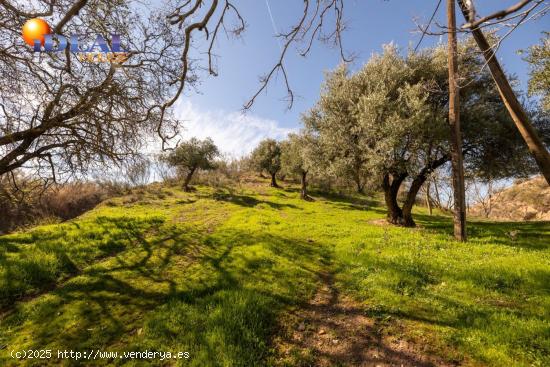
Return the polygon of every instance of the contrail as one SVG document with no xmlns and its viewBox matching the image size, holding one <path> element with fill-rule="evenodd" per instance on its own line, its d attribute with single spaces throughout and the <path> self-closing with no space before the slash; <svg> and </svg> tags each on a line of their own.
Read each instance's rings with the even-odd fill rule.
<svg viewBox="0 0 550 367">
<path fill-rule="evenodd" d="M 269 2 L 269 0 L 265 0 L 265 1 L 269 16 L 271 20 L 272 25 L 275 35 L 276 36 L 278 35 L 279 33 L 273 16 Z M 282 51 L 282 46 L 278 37 L 276 37 L 276 38 L 279 47 Z"/>
</svg>

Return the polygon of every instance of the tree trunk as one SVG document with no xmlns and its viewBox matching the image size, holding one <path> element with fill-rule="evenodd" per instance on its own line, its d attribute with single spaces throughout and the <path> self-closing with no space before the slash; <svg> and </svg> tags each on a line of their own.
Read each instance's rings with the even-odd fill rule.
<svg viewBox="0 0 550 367">
<path fill-rule="evenodd" d="M 361 168 L 363 164 L 362 160 L 355 155 L 354 163 L 353 170 L 354 168 L 353 174 L 354 172 L 354 180 L 356 184 L 356 187 L 357 193 L 362 194 L 364 193 L 364 188 L 365 184 L 366 183 L 362 182 Z M 353 140 L 357 145 L 358 141 L 358 136 L 354 136 Z"/>
<path fill-rule="evenodd" d="M 358 172 L 356 172 L 354 180 L 356 184 L 356 189 L 357 193 L 362 194 L 364 193 L 364 185 L 361 181 L 361 178 Z"/>
<path fill-rule="evenodd" d="M 436 204 L 441 210 L 443 207 L 441 200 L 440 194 L 439 193 L 439 189 L 437 184 L 437 180 L 434 176 L 433 181 L 435 194 Z"/>
<path fill-rule="evenodd" d="M 386 174 L 383 179 L 382 187 L 384 191 L 385 200 L 388 210 L 388 221 L 393 224 L 397 224 L 412 227 L 416 225 L 412 217 L 412 208 L 415 204 L 416 198 L 423 184 L 436 169 L 450 160 L 449 155 L 445 155 L 431 162 L 421 170 L 411 183 L 404 205 L 400 208 L 397 201 L 397 194 L 402 183 L 408 175 L 407 173 L 396 175 L 392 175 L 392 180 L 390 184 L 390 175 Z"/>
<path fill-rule="evenodd" d="M 430 180 L 428 179 L 426 183 L 426 204 L 428 208 L 430 217 L 432 214 L 432 203 L 430 193 Z"/>
<path fill-rule="evenodd" d="M 457 240 L 462 241 L 466 241 L 466 231 L 465 194 L 464 173 L 463 169 L 462 152 L 462 141 L 460 127 L 460 106 L 457 73 L 458 69 L 457 56 L 457 41 L 456 28 L 455 5 L 455 0 L 447 0 L 448 34 L 448 58 L 449 80 L 449 123 L 451 132 L 450 135 L 451 140 L 450 143 L 453 184 L 454 200 L 455 204 L 454 209 L 454 235 Z"/>
<path fill-rule="evenodd" d="M 362 194 L 364 194 L 364 185 L 362 185 L 359 181 L 357 184 L 357 193 Z"/>
<path fill-rule="evenodd" d="M 412 217 L 412 209 L 415 203 L 417 195 L 427 178 L 427 174 L 421 173 L 414 179 L 412 183 L 408 193 L 407 192 L 407 197 L 402 209 L 403 215 L 403 226 L 413 227 L 416 225 Z"/>
<path fill-rule="evenodd" d="M 276 173 L 271 173 L 271 181 L 270 186 L 272 187 L 279 188 L 279 187 L 276 181 Z"/>
<path fill-rule="evenodd" d="M 471 30 L 474 38 L 484 56 L 493 78 L 499 91 L 501 98 L 529 149 L 547 182 L 550 186 L 550 154 L 530 122 L 528 117 L 510 85 L 504 72 L 499 63 L 495 53 L 487 41 L 481 29 L 478 27 Z M 470 10 L 464 0 L 458 0 L 462 12 L 467 22 L 472 22 L 476 19 L 470 19 Z"/>
<path fill-rule="evenodd" d="M 388 222 L 394 224 L 404 224 L 403 211 L 399 206 L 397 200 L 397 196 L 399 188 L 404 180 L 407 176 L 407 174 L 396 175 L 392 177 L 391 184 L 390 181 L 390 174 L 384 175 L 383 184 L 384 196 L 387 209 L 388 210 L 387 217 Z"/>
<path fill-rule="evenodd" d="M 300 195 L 301 199 L 305 200 L 308 198 L 307 191 L 307 172 L 305 171 L 302 172 L 301 181 L 301 190 Z"/>
<path fill-rule="evenodd" d="M 189 192 L 190 190 L 189 184 L 196 169 L 197 168 L 191 168 L 185 178 L 183 186 L 183 188 L 185 192 Z"/>
<path fill-rule="evenodd" d="M 493 190 L 493 186 L 492 179 L 489 179 L 488 186 L 488 200 L 486 214 L 486 218 L 489 218 L 489 216 L 492 210 L 492 204 Z"/>
</svg>

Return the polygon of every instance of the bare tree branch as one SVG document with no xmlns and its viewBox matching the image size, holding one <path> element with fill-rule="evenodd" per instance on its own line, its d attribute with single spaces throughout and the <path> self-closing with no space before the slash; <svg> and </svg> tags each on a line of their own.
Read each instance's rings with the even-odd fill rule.
<svg viewBox="0 0 550 367">
<path fill-rule="evenodd" d="M 294 44 L 302 44 L 306 46 L 298 53 L 303 56 L 308 55 L 315 40 L 319 40 L 323 42 L 332 42 L 339 50 L 342 60 L 347 62 L 351 59 L 346 57 L 342 44 L 342 34 L 345 29 L 344 18 L 344 0 L 303 0 L 303 11 L 297 22 L 286 32 L 275 35 L 283 40 L 280 54 L 276 62 L 266 74 L 260 78 L 260 85 L 257 90 L 244 106 L 245 110 L 250 109 L 259 95 L 264 91 L 275 76 L 281 72 L 286 90 L 289 109 L 293 106 L 294 94 L 284 62 L 290 48 Z M 224 29 L 227 33 L 226 22 L 230 13 L 236 17 L 238 23 L 229 31 L 236 36 L 240 36 L 246 27 L 246 23 L 237 7 L 229 0 L 220 1 L 216 0 L 207 1 L 203 0 L 187 0 L 180 3 L 168 17 L 171 24 L 184 31 L 185 44 L 182 53 L 183 68 L 178 79 L 173 82 L 178 83 L 178 89 L 175 95 L 165 103 L 165 107 L 173 105 L 185 88 L 188 77 L 191 58 L 190 51 L 193 40 L 199 32 L 203 32 L 205 37 L 208 41 L 207 56 L 207 69 L 210 75 L 217 76 L 218 72 L 213 63 L 215 43 L 219 35 L 219 30 Z M 323 33 L 323 28 L 329 15 L 334 18 L 333 29 L 327 33 Z M 201 7 L 206 7 L 206 12 L 202 14 Z M 214 29 L 212 33 L 208 32 L 210 27 Z M 218 10 L 219 16 L 213 16 Z M 192 21 L 198 17 L 199 21 Z M 315 1 L 315 6 L 310 5 Z"/>
<path fill-rule="evenodd" d="M 506 9 L 503 9 L 487 16 L 481 18 L 477 20 L 473 20 L 463 25 L 462 28 L 475 28 L 484 23 L 490 20 L 495 19 L 502 19 L 506 17 L 511 14 L 515 13 L 533 1 L 534 0 L 522 0 L 517 3 L 513 5 Z M 538 0 L 537 3 L 541 3 L 545 0 Z M 473 4 L 470 7 L 470 9 L 474 9 Z M 470 13 L 470 19 L 474 18 Z M 474 2 L 470 0 L 470 4 Z"/>
</svg>

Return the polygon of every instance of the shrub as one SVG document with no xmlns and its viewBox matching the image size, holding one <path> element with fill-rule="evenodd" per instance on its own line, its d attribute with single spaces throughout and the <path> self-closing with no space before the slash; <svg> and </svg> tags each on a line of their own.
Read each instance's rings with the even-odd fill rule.
<svg viewBox="0 0 550 367">
<path fill-rule="evenodd" d="M 53 189 L 44 194 L 40 202 L 41 211 L 45 214 L 57 217 L 63 220 L 66 220 L 74 218 L 93 208 L 108 196 L 106 191 L 96 183 L 81 183 L 80 182 L 67 184 Z"/>
<path fill-rule="evenodd" d="M 0 210 L 2 214 L 0 218 L 0 233 L 6 233 L 25 226 L 32 225 L 46 221 L 52 222 L 71 219 L 93 208 L 103 200 L 120 192 L 120 187 L 102 185 L 90 182 L 77 182 L 45 186 L 43 181 L 39 181 L 21 174 L 15 174 L 9 177 L 0 177 Z"/>
</svg>

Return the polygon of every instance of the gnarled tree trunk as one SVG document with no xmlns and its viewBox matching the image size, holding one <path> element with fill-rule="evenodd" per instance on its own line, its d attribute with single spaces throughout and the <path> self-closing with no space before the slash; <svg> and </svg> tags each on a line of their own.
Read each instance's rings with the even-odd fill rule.
<svg viewBox="0 0 550 367">
<path fill-rule="evenodd" d="M 414 205 L 419 191 L 423 183 L 426 181 L 427 177 L 424 173 L 420 173 L 412 182 L 404 204 L 402 209 L 403 219 L 403 226 L 413 227 L 416 225 L 412 217 L 412 209 Z"/>
<path fill-rule="evenodd" d="M 393 224 L 402 225 L 408 227 L 414 227 L 415 223 L 412 217 L 412 210 L 418 193 L 423 184 L 434 170 L 441 166 L 450 160 L 450 155 L 445 155 L 440 158 L 433 161 L 422 169 L 413 180 L 409 189 L 405 202 L 401 208 L 397 201 L 397 197 L 399 189 L 404 180 L 408 177 L 408 173 L 388 174 L 384 175 L 382 187 L 384 191 L 385 200 L 388 212 L 387 217 L 388 222 Z"/>
<path fill-rule="evenodd" d="M 388 174 L 384 175 L 382 187 L 383 187 L 384 193 L 385 202 L 388 210 L 387 217 L 388 222 L 401 225 L 404 224 L 403 212 L 399 205 L 397 201 L 397 196 L 399 188 L 407 176 L 406 173 L 392 175 Z"/>
<path fill-rule="evenodd" d="M 276 173 L 271 173 L 271 181 L 270 186 L 272 187 L 279 188 L 279 187 L 276 181 Z"/>
<path fill-rule="evenodd" d="M 184 180 L 183 187 L 184 191 L 189 192 L 190 190 L 189 184 L 196 169 L 197 168 L 191 168 L 188 172 Z"/>
<path fill-rule="evenodd" d="M 300 195 L 301 199 L 305 200 L 308 198 L 307 191 L 307 171 L 303 171 L 302 173 L 301 180 L 301 190 Z"/>
</svg>

